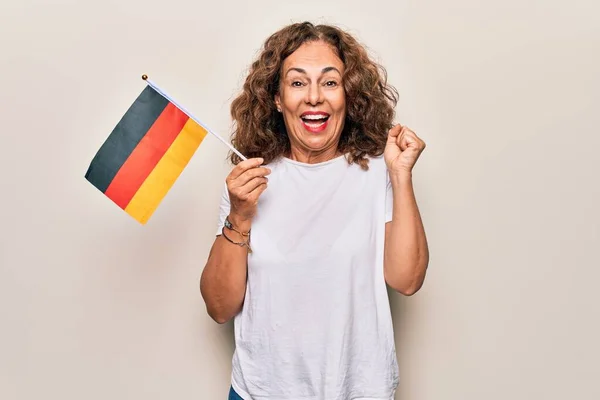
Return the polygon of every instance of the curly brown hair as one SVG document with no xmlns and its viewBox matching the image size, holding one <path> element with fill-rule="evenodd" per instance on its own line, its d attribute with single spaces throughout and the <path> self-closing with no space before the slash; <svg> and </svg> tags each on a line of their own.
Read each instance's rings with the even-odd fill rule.
<svg viewBox="0 0 600 400">
<path fill-rule="evenodd" d="M 334 26 L 328 25 L 314 25 L 308 21 L 289 25 L 274 33 L 266 40 L 259 56 L 252 64 L 241 94 L 231 103 L 231 114 L 234 125 L 231 142 L 234 147 L 248 158 L 262 157 L 265 164 L 290 153 L 290 143 L 282 116 L 276 109 L 274 98 L 279 89 L 281 71 L 284 60 L 306 42 L 321 40 L 331 45 L 345 66 L 344 75 L 342 79 L 345 92 L 347 108 L 344 129 L 341 135 L 338 150 L 347 155 L 349 164 L 355 162 L 365 169 L 369 168 L 367 156 L 378 156 L 382 154 L 386 145 L 387 133 L 393 124 L 394 108 L 398 101 L 398 94 L 395 88 L 388 84 L 386 70 L 380 65 L 370 59 L 365 48 L 351 35 Z M 230 160 L 235 165 L 242 160 L 234 153 L 230 152 Z"/>
</svg>

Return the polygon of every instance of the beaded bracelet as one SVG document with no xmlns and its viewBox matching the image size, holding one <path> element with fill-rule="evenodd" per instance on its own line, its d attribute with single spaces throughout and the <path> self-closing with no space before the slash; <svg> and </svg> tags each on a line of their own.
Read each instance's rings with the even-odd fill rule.
<svg viewBox="0 0 600 400">
<path fill-rule="evenodd" d="M 242 236 L 249 236 L 250 232 L 250 230 L 247 232 L 241 232 L 235 228 L 227 216 L 225 219 L 224 224 L 227 228 L 236 232 Z"/>
</svg>

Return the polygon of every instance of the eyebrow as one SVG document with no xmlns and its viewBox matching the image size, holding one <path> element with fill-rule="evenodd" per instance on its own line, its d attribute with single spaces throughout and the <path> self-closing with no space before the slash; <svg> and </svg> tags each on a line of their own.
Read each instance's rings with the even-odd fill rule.
<svg viewBox="0 0 600 400">
<path fill-rule="evenodd" d="M 340 76 L 342 75 L 340 71 L 336 68 L 332 66 L 330 66 L 322 69 L 321 73 L 324 74 L 331 71 L 336 71 Z M 292 71 L 295 71 L 306 75 L 308 73 L 304 69 L 296 67 L 292 67 L 287 71 L 285 75 L 287 76 L 288 73 Z"/>
</svg>

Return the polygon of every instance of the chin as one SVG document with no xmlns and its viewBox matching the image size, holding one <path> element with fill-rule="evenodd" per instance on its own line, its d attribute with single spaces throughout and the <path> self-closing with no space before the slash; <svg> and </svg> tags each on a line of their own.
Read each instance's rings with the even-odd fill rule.
<svg viewBox="0 0 600 400">
<path fill-rule="evenodd" d="M 314 151 L 318 151 L 326 149 L 331 142 L 332 141 L 330 136 L 326 137 L 309 137 L 302 141 L 305 146 L 309 149 Z"/>
<path fill-rule="evenodd" d="M 307 150 L 315 152 L 323 151 L 329 149 L 336 140 L 336 136 L 334 130 L 334 126 L 330 125 L 324 130 L 320 132 L 316 132 L 305 129 L 302 124 L 295 129 L 295 138 L 299 144 Z M 339 136 L 341 136 L 341 131 Z"/>
</svg>

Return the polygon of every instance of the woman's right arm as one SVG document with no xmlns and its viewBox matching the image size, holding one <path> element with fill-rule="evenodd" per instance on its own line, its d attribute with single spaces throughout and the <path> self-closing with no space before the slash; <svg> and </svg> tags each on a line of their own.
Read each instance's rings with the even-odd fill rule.
<svg viewBox="0 0 600 400">
<path fill-rule="evenodd" d="M 247 264 L 248 248 L 231 243 L 222 235 L 218 235 L 214 242 L 200 280 L 200 290 L 210 317 L 220 324 L 227 322 L 239 312 L 243 304 L 245 293 L 247 274 Z M 268 185 L 266 176 L 271 172 L 267 167 L 260 167 L 263 161 L 261 158 L 242 161 L 231 171 L 226 180 L 230 203 L 229 221 L 237 231 L 249 233 L 259 197 Z M 227 237 L 236 242 L 245 242 L 247 238 L 232 230 L 224 227 Z"/>
</svg>

